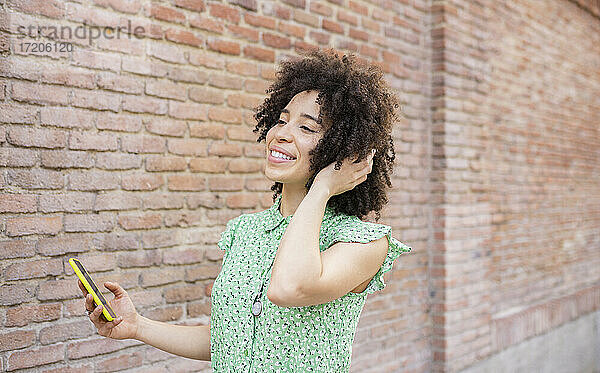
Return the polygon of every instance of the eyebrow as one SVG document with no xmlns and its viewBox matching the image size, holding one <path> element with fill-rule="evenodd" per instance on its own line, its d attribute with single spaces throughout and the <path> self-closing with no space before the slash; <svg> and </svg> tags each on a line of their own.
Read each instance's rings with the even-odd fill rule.
<svg viewBox="0 0 600 373">
<path fill-rule="evenodd" d="M 310 119 L 314 121 L 317 124 L 319 124 L 318 120 L 312 116 L 306 113 L 302 113 L 300 116 L 304 118 Z M 288 110 L 284 108 L 282 111 L 282 113 L 288 113 L 289 115 L 289 110 Z"/>
</svg>

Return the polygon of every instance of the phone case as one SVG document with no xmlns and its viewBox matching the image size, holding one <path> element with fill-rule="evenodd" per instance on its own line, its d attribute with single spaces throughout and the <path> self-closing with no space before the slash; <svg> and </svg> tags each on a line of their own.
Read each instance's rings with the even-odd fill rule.
<svg viewBox="0 0 600 373">
<path fill-rule="evenodd" d="M 78 259 L 74 258 L 70 258 L 68 261 L 77 276 L 81 281 L 86 289 L 93 297 L 94 302 L 98 305 L 102 304 L 103 306 L 102 313 L 107 321 L 113 321 L 117 316 L 113 309 L 112 309 L 103 295 L 89 274 L 89 273 Z"/>
</svg>

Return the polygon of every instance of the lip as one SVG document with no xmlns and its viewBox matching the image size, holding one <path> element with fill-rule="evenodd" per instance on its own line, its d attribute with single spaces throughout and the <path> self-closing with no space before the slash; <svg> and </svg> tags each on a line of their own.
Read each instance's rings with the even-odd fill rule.
<svg viewBox="0 0 600 373">
<path fill-rule="evenodd" d="M 277 151 L 286 155 L 293 158 L 297 158 L 296 157 L 283 149 L 274 145 L 269 149 L 269 153 L 270 155 L 270 151 L 273 150 Z"/>
</svg>

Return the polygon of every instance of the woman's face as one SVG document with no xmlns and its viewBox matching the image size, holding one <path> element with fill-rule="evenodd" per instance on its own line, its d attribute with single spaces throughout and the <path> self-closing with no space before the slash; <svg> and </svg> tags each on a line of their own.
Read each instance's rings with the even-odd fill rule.
<svg viewBox="0 0 600 373">
<path fill-rule="evenodd" d="M 267 160 L 265 170 L 265 176 L 272 181 L 292 185 L 304 186 L 310 175 L 310 162 L 309 151 L 315 147 L 323 135 L 324 129 L 315 120 L 319 117 L 320 105 L 316 102 L 318 91 L 302 91 L 294 96 L 280 114 L 279 122 L 267 132 L 266 139 Z M 280 152 L 291 156 L 291 160 L 282 158 L 281 154 L 275 152 Z"/>
</svg>

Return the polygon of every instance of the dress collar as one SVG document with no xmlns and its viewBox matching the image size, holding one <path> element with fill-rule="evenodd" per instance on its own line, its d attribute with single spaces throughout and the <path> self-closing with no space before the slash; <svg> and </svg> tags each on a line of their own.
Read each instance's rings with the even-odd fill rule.
<svg viewBox="0 0 600 373">
<path fill-rule="evenodd" d="M 264 228 L 267 232 L 275 228 L 283 221 L 289 222 L 294 214 L 284 217 L 280 212 L 280 205 L 282 194 L 279 194 L 276 199 L 272 206 L 267 210 L 264 219 Z M 333 209 L 327 204 L 325 209 L 323 221 L 324 221 L 335 215 Z"/>
</svg>

